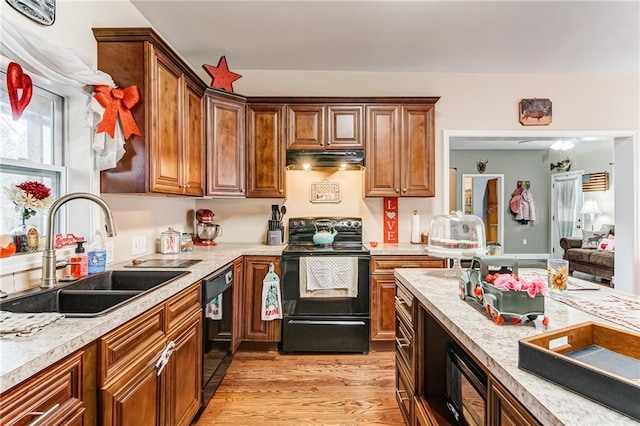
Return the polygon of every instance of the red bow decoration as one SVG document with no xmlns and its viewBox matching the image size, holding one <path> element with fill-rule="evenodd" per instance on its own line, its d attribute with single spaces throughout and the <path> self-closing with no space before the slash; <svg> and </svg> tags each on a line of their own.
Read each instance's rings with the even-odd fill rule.
<svg viewBox="0 0 640 426">
<path fill-rule="evenodd" d="M 124 89 L 120 89 L 116 88 L 112 89 L 106 85 L 97 85 L 94 90 L 94 97 L 105 109 L 102 121 L 98 124 L 97 133 L 106 132 L 113 138 L 115 133 L 116 120 L 119 114 L 125 139 L 127 139 L 133 134 L 140 136 L 142 135 L 130 110 L 134 106 L 141 100 L 137 86 L 130 86 Z"/>
<path fill-rule="evenodd" d="M 18 120 L 19 119 L 31 100 L 33 87 L 31 78 L 23 72 L 22 68 L 19 64 L 12 62 L 8 64 L 6 78 L 8 95 L 12 112 L 13 119 Z M 22 89 L 22 96 L 18 98 L 18 90 Z"/>
</svg>

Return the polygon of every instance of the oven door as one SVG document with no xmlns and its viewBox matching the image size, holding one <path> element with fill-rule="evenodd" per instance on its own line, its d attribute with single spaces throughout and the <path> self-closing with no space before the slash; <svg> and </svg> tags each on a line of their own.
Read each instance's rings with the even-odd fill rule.
<svg viewBox="0 0 640 426">
<path fill-rule="evenodd" d="M 369 317 L 369 273 L 370 255 L 360 255 L 356 256 L 343 254 L 340 256 L 351 257 L 357 257 L 358 272 L 357 277 L 357 297 L 305 298 L 300 298 L 300 270 L 299 265 L 301 256 L 309 256 L 309 254 L 285 254 L 282 260 L 282 287 L 283 313 L 285 317 L 290 316 L 362 316 Z"/>
</svg>

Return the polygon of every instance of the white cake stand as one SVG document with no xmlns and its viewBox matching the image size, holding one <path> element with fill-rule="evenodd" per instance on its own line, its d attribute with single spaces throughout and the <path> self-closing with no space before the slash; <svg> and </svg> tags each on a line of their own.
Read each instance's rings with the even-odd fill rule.
<svg viewBox="0 0 640 426">
<path fill-rule="evenodd" d="M 425 247 L 425 252 L 431 256 L 449 259 L 453 259 L 453 266 L 445 272 L 445 277 L 456 278 L 460 278 L 463 271 L 461 265 L 460 260 L 465 259 L 472 259 L 474 256 L 487 254 L 485 249 L 450 249 L 434 247 Z"/>
</svg>

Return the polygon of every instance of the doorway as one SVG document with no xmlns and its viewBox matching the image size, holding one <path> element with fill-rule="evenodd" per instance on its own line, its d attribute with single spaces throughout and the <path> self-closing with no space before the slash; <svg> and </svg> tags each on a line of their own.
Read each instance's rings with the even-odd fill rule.
<svg viewBox="0 0 640 426">
<path fill-rule="evenodd" d="M 464 214 L 472 214 L 480 217 L 485 225 L 486 242 L 498 242 L 504 246 L 504 210 L 504 174 L 462 174 L 461 206 Z"/>
<path fill-rule="evenodd" d="M 560 239 L 564 237 L 580 237 L 581 225 L 581 218 L 579 213 L 582 207 L 582 177 L 583 171 L 575 171 L 571 172 L 551 174 L 551 230 L 550 237 L 551 249 L 550 258 L 563 258 L 563 250 L 560 245 Z"/>
</svg>

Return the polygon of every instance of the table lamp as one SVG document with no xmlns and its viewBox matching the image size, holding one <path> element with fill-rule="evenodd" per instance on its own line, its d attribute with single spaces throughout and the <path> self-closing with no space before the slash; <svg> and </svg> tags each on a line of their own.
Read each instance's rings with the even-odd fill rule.
<svg viewBox="0 0 640 426">
<path fill-rule="evenodd" d="M 601 212 L 597 203 L 595 200 L 586 200 L 584 203 L 580 212 L 581 215 L 589 215 L 592 229 L 593 231 L 594 225 L 594 219 L 596 214 L 600 214 Z"/>
</svg>

